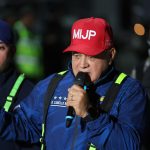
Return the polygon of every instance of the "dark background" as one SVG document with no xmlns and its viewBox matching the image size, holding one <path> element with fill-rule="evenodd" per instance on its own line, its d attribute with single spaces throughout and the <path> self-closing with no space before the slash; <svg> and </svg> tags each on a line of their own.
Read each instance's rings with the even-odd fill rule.
<svg viewBox="0 0 150 150">
<path fill-rule="evenodd" d="M 130 74 L 133 67 L 143 61 L 147 57 L 148 53 L 148 46 L 147 42 L 150 24 L 150 12 L 149 14 L 150 1 L 148 0 L 92 0 L 0 0 L 0 18 L 7 18 L 12 25 L 18 18 L 22 8 L 27 5 L 32 6 L 36 14 L 36 21 L 35 28 L 38 33 L 42 36 L 42 41 L 44 57 L 45 73 L 45 77 L 50 74 L 54 72 L 58 72 L 64 69 L 67 64 L 67 57 L 62 54 L 63 49 L 69 44 L 70 40 L 70 31 L 72 23 L 77 19 L 85 17 L 92 17 L 90 16 L 106 18 L 111 25 L 113 29 L 114 33 L 115 45 L 117 52 L 116 66 L 124 71 L 128 74 Z M 144 36 L 140 36 L 136 35 L 133 29 L 135 23 L 140 22 L 145 26 L 146 33 Z"/>
</svg>

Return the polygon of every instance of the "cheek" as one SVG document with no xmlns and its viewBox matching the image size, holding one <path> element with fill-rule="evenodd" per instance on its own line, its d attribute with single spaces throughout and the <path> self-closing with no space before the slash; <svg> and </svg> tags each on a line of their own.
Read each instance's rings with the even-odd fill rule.
<svg viewBox="0 0 150 150">
<path fill-rule="evenodd" d="M 2 54 L 0 54 L 0 65 L 4 64 L 6 60 L 7 56 L 6 58 L 6 54 L 5 56 L 2 52 Z"/>
<path fill-rule="evenodd" d="M 92 82 L 93 82 L 100 78 L 101 74 L 107 69 L 108 65 L 106 62 L 100 62 L 96 64 L 91 68 L 91 78 Z"/>
<path fill-rule="evenodd" d="M 72 62 L 72 69 L 75 76 L 76 76 L 76 75 L 78 72 L 78 67 L 76 63 Z"/>
<path fill-rule="evenodd" d="M 93 67 L 90 74 L 92 75 L 90 75 L 91 77 L 92 82 L 96 81 L 100 76 L 102 72 L 102 69 L 99 67 L 98 67 L 94 69 Z"/>
</svg>

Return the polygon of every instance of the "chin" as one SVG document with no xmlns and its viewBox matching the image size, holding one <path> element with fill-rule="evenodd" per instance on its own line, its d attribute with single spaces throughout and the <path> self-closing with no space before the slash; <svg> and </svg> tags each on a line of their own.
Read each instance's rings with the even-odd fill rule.
<svg viewBox="0 0 150 150">
<path fill-rule="evenodd" d="M 91 82 L 93 83 L 97 80 L 92 79 L 91 78 Z"/>
</svg>

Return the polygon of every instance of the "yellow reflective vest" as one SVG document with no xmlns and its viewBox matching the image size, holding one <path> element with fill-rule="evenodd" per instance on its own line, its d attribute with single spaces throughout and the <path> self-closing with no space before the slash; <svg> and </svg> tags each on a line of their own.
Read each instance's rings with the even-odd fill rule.
<svg viewBox="0 0 150 150">
<path fill-rule="evenodd" d="M 40 79 L 43 75 L 43 67 L 42 58 L 43 54 L 42 53 L 42 49 L 40 41 L 38 36 L 34 35 L 21 21 L 18 21 L 14 24 L 14 28 L 18 35 L 18 40 L 16 46 L 16 54 L 15 59 L 16 65 L 19 71 L 26 74 L 28 77 L 38 80 L 36 79 Z"/>
</svg>

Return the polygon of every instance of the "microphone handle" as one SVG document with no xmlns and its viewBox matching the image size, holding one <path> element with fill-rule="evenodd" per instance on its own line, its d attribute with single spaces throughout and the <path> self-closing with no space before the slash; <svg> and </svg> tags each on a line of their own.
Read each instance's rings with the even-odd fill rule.
<svg viewBox="0 0 150 150">
<path fill-rule="evenodd" d="M 66 117 L 66 126 L 67 128 L 71 126 L 70 125 L 72 124 L 73 119 L 75 115 L 75 111 L 73 107 L 71 105 L 70 107 L 69 105 L 68 110 Z"/>
</svg>

